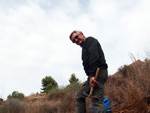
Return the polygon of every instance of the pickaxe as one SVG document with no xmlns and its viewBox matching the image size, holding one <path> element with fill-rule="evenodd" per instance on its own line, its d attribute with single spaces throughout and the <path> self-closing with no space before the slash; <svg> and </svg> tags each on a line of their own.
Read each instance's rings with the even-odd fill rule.
<svg viewBox="0 0 150 113">
<path fill-rule="evenodd" d="M 90 90 L 89 96 L 86 92 L 84 92 L 82 93 L 88 97 L 93 98 L 97 98 L 99 97 L 92 96 L 93 90 L 94 90 L 94 86 L 92 86 Z M 96 81 L 100 70 L 99 66 L 96 71 L 96 73 L 94 78 Z"/>
</svg>

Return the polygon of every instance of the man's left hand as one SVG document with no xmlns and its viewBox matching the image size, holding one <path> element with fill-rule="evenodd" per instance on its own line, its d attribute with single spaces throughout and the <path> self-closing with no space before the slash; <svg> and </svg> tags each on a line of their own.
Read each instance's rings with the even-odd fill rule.
<svg viewBox="0 0 150 113">
<path fill-rule="evenodd" d="M 95 77 L 91 77 L 90 80 L 91 87 L 92 86 L 94 87 L 99 84 L 99 82 L 95 80 Z"/>
</svg>

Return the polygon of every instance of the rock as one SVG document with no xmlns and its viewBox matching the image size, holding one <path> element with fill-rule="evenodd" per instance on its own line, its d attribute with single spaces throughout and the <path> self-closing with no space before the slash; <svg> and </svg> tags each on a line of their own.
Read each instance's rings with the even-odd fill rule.
<svg viewBox="0 0 150 113">
<path fill-rule="evenodd" d="M 0 102 L 3 102 L 3 100 L 4 99 L 0 98 Z"/>
<path fill-rule="evenodd" d="M 0 98 L 0 105 L 4 102 L 2 98 Z"/>
</svg>

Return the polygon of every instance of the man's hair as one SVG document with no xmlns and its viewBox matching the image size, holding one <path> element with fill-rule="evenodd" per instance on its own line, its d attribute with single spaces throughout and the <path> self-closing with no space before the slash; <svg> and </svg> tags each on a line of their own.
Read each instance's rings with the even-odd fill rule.
<svg viewBox="0 0 150 113">
<path fill-rule="evenodd" d="M 70 34 L 70 38 L 69 36 L 70 40 L 71 40 L 72 35 L 75 33 L 79 34 L 77 35 L 83 34 L 81 31 L 75 30 Z"/>
</svg>

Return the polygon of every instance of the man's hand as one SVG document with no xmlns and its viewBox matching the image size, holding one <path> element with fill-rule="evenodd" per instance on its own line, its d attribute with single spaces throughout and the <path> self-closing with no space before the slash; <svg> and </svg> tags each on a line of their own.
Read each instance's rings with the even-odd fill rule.
<svg viewBox="0 0 150 113">
<path fill-rule="evenodd" d="M 94 87 L 99 84 L 99 82 L 95 80 L 95 77 L 91 77 L 90 80 L 91 87 L 92 86 Z"/>
</svg>

